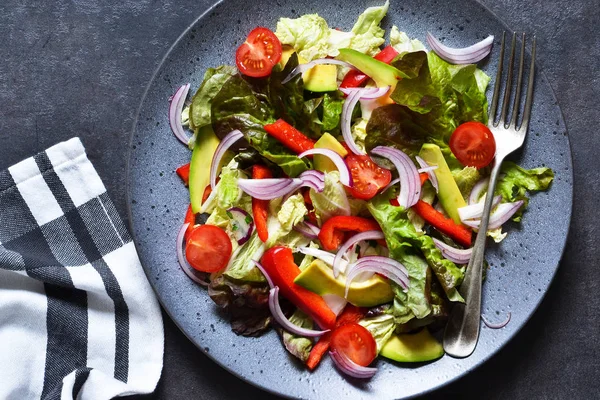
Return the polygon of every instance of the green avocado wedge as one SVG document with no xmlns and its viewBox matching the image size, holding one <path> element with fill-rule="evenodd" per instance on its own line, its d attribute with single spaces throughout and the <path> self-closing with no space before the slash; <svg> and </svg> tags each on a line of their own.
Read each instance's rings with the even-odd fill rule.
<svg viewBox="0 0 600 400">
<path fill-rule="evenodd" d="M 209 124 L 208 126 L 199 129 L 195 145 L 193 151 L 190 164 L 189 186 L 190 198 L 190 202 L 194 213 L 200 212 L 202 204 L 202 198 L 206 187 L 210 182 L 210 166 L 215 151 L 220 141 L 216 136 Z"/>
<path fill-rule="evenodd" d="M 391 86 L 391 92 L 395 88 L 398 80 L 405 77 L 405 74 L 396 68 L 358 51 L 351 49 L 344 48 L 339 50 L 339 55 L 335 58 L 349 63 L 368 76 L 375 81 L 376 85 L 379 87 Z"/>
<path fill-rule="evenodd" d="M 439 189 L 439 199 L 444 209 L 456 224 L 461 224 L 461 220 L 458 212 L 458 208 L 465 207 L 466 203 L 438 145 L 427 143 L 422 146 L 419 155 L 430 165 L 439 167 L 433 171 L 438 181 Z"/>
<path fill-rule="evenodd" d="M 349 153 L 341 144 L 337 139 L 330 134 L 326 132 L 317 141 L 314 146 L 316 148 L 322 148 L 332 150 L 339 154 L 343 158 Z M 315 168 L 316 169 L 325 173 L 333 171 L 337 171 L 337 167 L 335 165 L 328 157 L 321 155 L 314 155 L 313 159 Z"/>
<path fill-rule="evenodd" d="M 430 333 L 427 328 L 423 328 L 418 333 L 410 334 L 393 334 L 381 349 L 380 355 L 392 360 L 399 362 L 423 362 L 435 360 L 443 356 L 444 352 L 442 344 L 437 341 Z"/>
<path fill-rule="evenodd" d="M 339 275 L 337 279 L 333 277 L 332 269 L 320 260 L 315 260 L 295 278 L 294 283 L 320 295 L 329 294 L 334 294 L 344 298 L 345 286 L 345 277 Z M 371 307 L 389 302 L 393 300 L 394 294 L 389 283 L 378 275 L 375 275 L 368 280 L 361 282 L 352 282 L 350 286 L 347 298 L 348 302 L 358 307 Z"/>
</svg>

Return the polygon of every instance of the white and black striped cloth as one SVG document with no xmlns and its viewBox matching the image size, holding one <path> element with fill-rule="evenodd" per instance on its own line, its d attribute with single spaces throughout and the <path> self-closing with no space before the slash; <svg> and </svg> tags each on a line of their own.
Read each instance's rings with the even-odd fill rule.
<svg viewBox="0 0 600 400">
<path fill-rule="evenodd" d="M 160 308 L 142 269 L 134 245 L 103 184 L 89 160 L 79 139 L 73 138 L 0 172 L 0 399 L 109 399 L 122 395 L 153 392 L 162 371 L 164 337 Z"/>
</svg>

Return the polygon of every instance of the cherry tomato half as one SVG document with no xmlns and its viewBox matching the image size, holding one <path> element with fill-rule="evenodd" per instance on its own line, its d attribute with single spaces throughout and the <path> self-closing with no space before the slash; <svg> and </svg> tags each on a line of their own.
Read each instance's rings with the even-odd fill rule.
<svg viewBox="0 0 600 400">
<path fill-rule="evenodd" d="M 186 257 L 191 266 L 196 270 L 209 273 L 216 272 L 226 267 L 231 255 L 232 249 L 232 245 L 229 237 L 225 231 L 217 226 L 209 225 L 199 225 L 192 230 L 188 237 L 186 248 Z"/>
<path fill-rule="evenodd" d="M 490 164 L 495 155 L 496 149 L 496 144 L 492 133 L 487 126 L 479 122 L 468 122 L 462 124 L 456 128 L 451 137 L 449 143 L 451 151 L 455 155 L 459 162 L 466 166 L 470 166 L 478 168 L 483 168 Z"/>
<path fill-rule="evenodd" d="M 353 186 L 349 189 L 352 196 L 359 199 L 368 200 L 374 197 L 378 191 L 389 184 L 392 176 L 390 171 L 377 165 L 368 155 L 357 155 L 350 153 L 345 160 L 350 170 L 353 181 Z"/>
<path fill-rule="evenodd" d="M 257 27 L 251 31 L 246 40 L 236 51 L 236 62 L 238 69 L 242 74 L 253 77 L 264 77 L 269 75 L 274 65 L 278 63 L 281 58 L 282 48 L 280 41 L 271 30 L 263 27 Z"/>
<path fill-rule="evenodd" d="M 356 323 L 350 323 L 335 329 L 331 337 L 330 348 L 346 356 L 358 365 L 365 367 L 372 363 L 377 355 L 377 345 L 371 333 L 364 327 Z"/>
</svg>

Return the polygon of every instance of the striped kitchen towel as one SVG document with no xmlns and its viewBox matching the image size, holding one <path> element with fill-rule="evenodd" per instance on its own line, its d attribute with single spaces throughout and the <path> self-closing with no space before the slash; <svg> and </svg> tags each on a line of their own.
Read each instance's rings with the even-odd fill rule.
<svg viewBox="0 0 600 400">
<path fill-rule="evenodd" d="M 164 336 L 160 308 L 142 269 L 134 245 L 103 184 L 89 160 L 79 139 L 75 138 L 53 147 L 0 172 L 0 399 L 109 399 L 122 395 L 153 392 L 162 371 Z"/>
</svg>

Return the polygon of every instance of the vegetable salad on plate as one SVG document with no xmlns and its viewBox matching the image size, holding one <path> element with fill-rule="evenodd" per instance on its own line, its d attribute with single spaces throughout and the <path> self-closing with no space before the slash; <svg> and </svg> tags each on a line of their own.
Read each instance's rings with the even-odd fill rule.
<svg viewBox="0 0 600 400">
<path fill-rule="evenodd" d="M 449 49 L 428 33 L 426 46 L 393 25 L 387 39 L 380 24 L 388 10 L 389 2 L 366 9 L 349 32 L 333 29 L 317 14 L 280 19 L 274 31 L 262 26 L 253 29 L 235 54 L 235 64 L 207 68 L 200 86 L 188 101 L 189 83 L 180 87 L 170 100 L 169 121 L 175 135 L 192 150 L 190 163 L 176 170 L 189 189 L 190 206 L 177 239 L 177 255 L 183 271 L 199 285 L 206 286 L 213 301 L 228 313 L 234 333 L 257 337 L 273 327 L 280 333 L 284 347 L 312 371 L 328 355 L 342 373 L 358 378 L 370 378 L 378 370 L 371 364 L 379 356 L 399 362 L 433 361 L 444 354 L 435 334 L 443 328 L 453 303 L 464 301 L 458 290 L 470 257 L 473 234 L 478 228 L 496 147 L 493 134 L 488 130 L 486 90 L 490 79 L 476 64 L 491 53 L 493 36 L 464 49 Z M 503 226 L 509 220 L 519 222 L 526 211 L 529 192 L 548 189 L 554 172 L 544 167 L 528 170 L 506 161 L 496 189 L 488 235 L 498 243 L 509 233 Z"/>
</svg>

